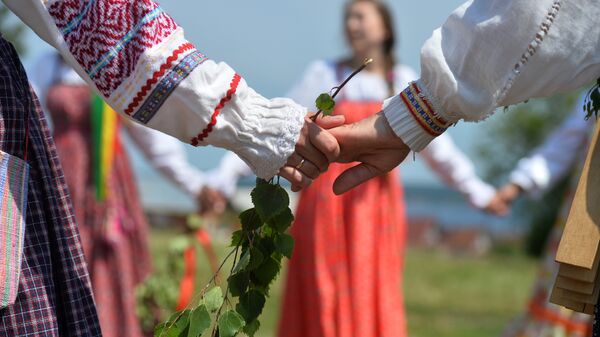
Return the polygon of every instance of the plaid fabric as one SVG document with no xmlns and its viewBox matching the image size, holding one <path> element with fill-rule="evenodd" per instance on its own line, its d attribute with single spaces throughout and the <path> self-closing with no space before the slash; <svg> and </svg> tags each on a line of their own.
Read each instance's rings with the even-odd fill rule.
<svg viewBox="0 0 600 337">
<path fill-rule="evenodd" d="M 29 180 L 29 165 L 23 160 L 0 151 L 0 309 L 13 304 L 17 297 L 19 280 L 22 262 L 25 226 L 27 188 Z"/>
<path fill-rule="evenodd" d="M 29 153 L 30 175 L 23 263 L 18 295 L 15 304 L 0 310 L 0 336 L 84 336 L 88 337 L 101 335 L 89 279 L 68 193 L 55 148 L 37 100 L 29 85 L 24 70 L 12 45 L 0 37 L 0 150 L 23 159 L 25 144 L 24 113 L 29 110 L 30 135 L 29 140 Z"/>
</svg>

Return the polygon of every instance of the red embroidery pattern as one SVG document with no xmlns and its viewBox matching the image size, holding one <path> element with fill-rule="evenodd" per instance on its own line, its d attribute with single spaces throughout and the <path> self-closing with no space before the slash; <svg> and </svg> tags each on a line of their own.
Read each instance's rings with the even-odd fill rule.
<svg viewBox="0 0 600 337">
<path fill-rule="evenodd" d="M 144 51 L 162 42 L 178 28 L 174 20 L 160 10 L 157 4 L 149 0 L 64 0 L 53 3 L 49 11 L 61 31 L 80 16 L 80 21 L 73 29 L 66 32 L 64 37 L 71 52 L 75 58 L 91 76 L 99 90 L 107 97 L 128 77 L 132 74 L 141 55 Z M 105 63 L 98 67 L 100 61 L 105 59 Z M 153 12 L 157 14 L 149 19 Z M 86 5 L 90 7 L 84 11 Z"/>
<path fill-rule="evenodd" d="M 194 146 L 198 146 L 212 131 L 217 122 L 217 118 L 225 104 L 229 102 L 232 98 L 236 91 L 240 81 L 241 81 L 241 76 L 236 73 L 233 78 L 230 85 L 230 89 L 227 91 L 226 96 L 222 98 L 212 114 L 211 121 L 203 131 L 199 135 L 192 139 L 191 144 Z"/>
<path fill-rule="evenodd" d="M 152 88 L 165 74 L 172 66 L 174 62 L 178 59 L 181 54 L 187 51 L 194 49 L 194 45 L 188 42 L 182 45 L 177 49 L 173 53 L 171 56 L 169 56 L 163 65 L 161 65 L 160 69 L 154 73 L 152 77 L 147 80 L 145 84 L 136 95 L 132 102 L 128 106 L 124 112 L 130 116 L 143 100 Z"/>
</svg>

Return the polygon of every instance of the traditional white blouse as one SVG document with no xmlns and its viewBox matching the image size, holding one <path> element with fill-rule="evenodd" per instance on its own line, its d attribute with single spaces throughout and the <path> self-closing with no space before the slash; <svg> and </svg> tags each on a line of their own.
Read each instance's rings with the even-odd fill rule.
<svg viewBox="0 0 600 337">
<path fill-rule="evenodd" d="M 518 185 L 533 197 L 539 197 L 571 172 L 579 160 L 583 160 L 592 129 L 595 124 L 592 120 L 586 122 L 583 107 L 585 96 L 584 94 L 578 101 L 569 115 L 559 127 L 547 138 L 545 142 L 533 151 L 531 155 L 520 160 L 510 176 L 510 181 Z"/>
<path fill-rule="evenodd" d="M 176 24 L 173 19 L 151 0 L 1 0 L 42 38 L 57 49 L 82 78 L 102 95 L 111 107 L 128 119 L 166 133 L 194 146 L 212 145 L 228 149 L 236 153 L 262 178 L 269 178 L 275 175 L 294 151 L 307 110 L 289 99 L 267 99 L 257 93 L 228 65 L 210 60 L 185 38 L 183 29 Z"/>
<path fill-rule="evenodd" d="M 431 168 L 442 178 L 445 183 L 461 192 L 475 207 L 482 208 L 488 205 L 495 193 L 495 189 L 481 180 L 476 174 L 474 166 L 467 156 L 457 148 L 450 136 L 443 135 L 430 144 L 421 154 Z M 350 75 L 353 70 L 347 67 L 343 67 L 339 75 L 335 62 L 331 61 L 316 61 L 309 66 L 302 78 L 291 90 L 287 96 L 291 98 L 310 109 L 315 109 L 315 99 L 321 92 L 329 92 L 331 88 L 339 84 L 346 76 Z M 387 83 L 381 76 L 364 71 L 360 73 L 342 89 L 337 99 L 339 101 L 344 99 L 361 102 L 381 102 L 389 92 Z M 216 176 L 210 181 L 219 181 L 222 190 L 229 194 L 235 192 L 235 184 L 240 177 L 248 174 L 250 170 L 242 168 L 246 165 L 230 153 L 223 160 L 220 166 L 215 172 Z M 395 91 L 399 91 L 411 81 L 417 78 L 416 73 L 411 68 L 404 65 L 397 65 L 394 70 Z"/>
<path fill-rule="evenodd" d="M 188 162 L 183 143 L 170 136 L 135 123 L 127 122 L 123 124 L 128 134 L 153 167 L 160 172 L 169 180 L 182 190 L 193 197 L 197 196 L 208 183 L 206 174 L 196 168 Z M 73 85 L 86 85 L 85 81 L 69 66 L 60 60 L 56 53 L 47 53 L 40 58 L 35 67 L 30 79 L 42 105 L 46 105 L 46 97 L 51 86 L 57 83 Z"/>
<path fill-rule="evenodd" d="M 192 145 L 214 145 L 235 151 L 260 177 L 268 178 L 276 174 L 293 152 L 307 110 L 287 99 L 266 99 L 255 92 L 227 64 L 210 61 L 185 39 L 183 30 L 151 0 L 1 0 L 41 37 L 59 50 L 76 71 L 101 93 L 115 110 L 135 121 L 164 132 Z M 412 150 L 419 151 L 459 120 L 475 121 L 484 119 L 499 106 L 518 103 L 530 98 L 546 96 L 585 85 L 600 76 L 600 27 L 597 23 L 600 13 L 600 2 L 588 0 L 471 0 L 459 7 L 425 44 L 421 53 L 421 79 L 385 102 L 384 113 L 394 130 Z"/>
<path fill-rule="evenodd" d="M 394 130 L 412 150 L 418 151 L 458 120 L 479 121 L 492 114 L 497 107 L 515 104 L 534 97 L 544 97 L 586 85 L 600 76 L 600 2 L 588 0 L 472 0 L 465 3 L 452 13 L 443 26 L 435 31 L 423 47 L 421 53 L 421 79 L 398 95 L 386 101 L 384 111 Z"/>
</svg>

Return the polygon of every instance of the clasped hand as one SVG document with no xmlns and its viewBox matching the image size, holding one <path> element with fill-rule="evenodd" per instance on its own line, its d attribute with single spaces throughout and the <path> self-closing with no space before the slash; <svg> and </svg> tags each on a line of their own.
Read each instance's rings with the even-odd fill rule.
<svg viewBox="0 0 600 337">
<path fill-rule="evenodd" d="M 279 173 L 283 177 L 291 182 L 293 191 L 298 191 L 308 186 L 321 174 L 327 171 L 329 164 L 334 162 L 347 163 L 357 162 L 357 164 L 339 176 L 333 186 L 334 192 L 339 195 L 346 192 L 370 179 L 389 172 L 401 163 L 411 150 L 395 135 L 382 112 L 368 118 L 352 124 L 346 124 L 343 116 L 320 117 L 314 122 L 307 117 L 294 153 Z"/>
</svg>

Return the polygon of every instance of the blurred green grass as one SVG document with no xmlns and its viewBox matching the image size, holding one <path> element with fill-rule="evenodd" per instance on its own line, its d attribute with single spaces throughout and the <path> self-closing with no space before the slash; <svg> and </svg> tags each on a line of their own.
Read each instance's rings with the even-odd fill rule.
<svg viewBox="0 0 600 337">
<path fill-rule="evenodd" d="M 509 254 L 504 251 L 497 251 L 483 258 L 456 257 L 443 252 L 412 248 L 406 252 L 404 279 L 404 292 L 410 337 L 492 337 L 499 336 L 508 323 L 523 310 L 533 283 L 537 263 L 523 254 Z M 274 337 L 276 333 L 285 270 L 272 289 L 271 296 L 268 300 L 261 321 L 262 327 L 257 337 Z M 161 273 L 160 266 L 165 266 L 169 243 L 177 235 L 174 231 L 153 229 L 150 238 L 151 250 L 155 260 L 156 272 Z M 205 285 L 212 274 L 203 256 L 199 261 L 199 286 Z M 215 248 L 220 259 L 229 251 L 225 244 L 217 244 Z M 224 267 L 225 274 L 230 269 Z"/>
</svg>

